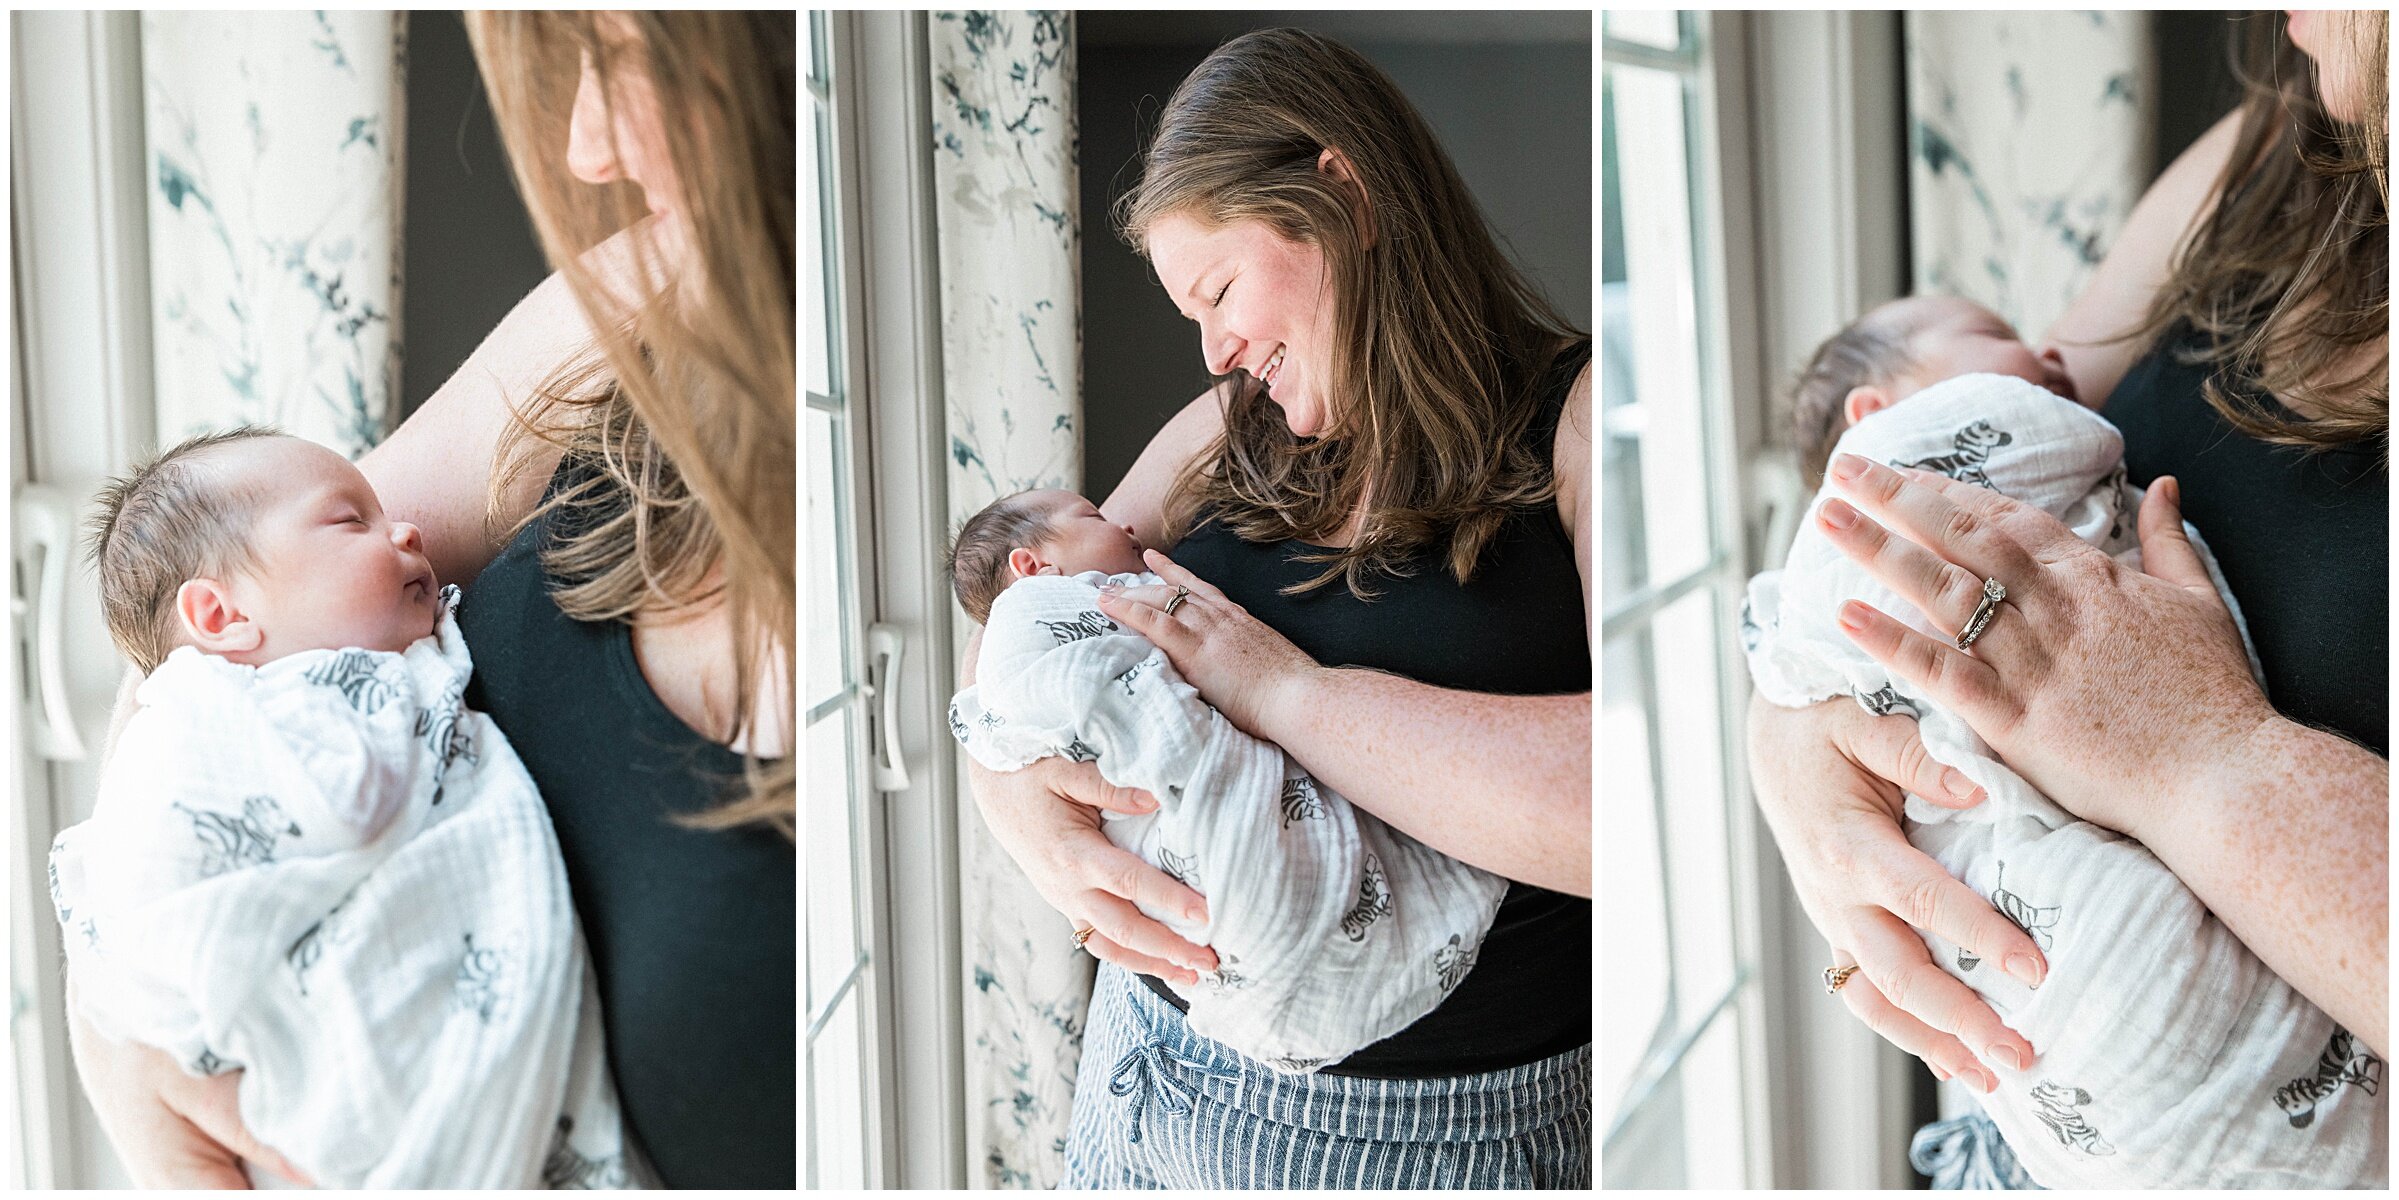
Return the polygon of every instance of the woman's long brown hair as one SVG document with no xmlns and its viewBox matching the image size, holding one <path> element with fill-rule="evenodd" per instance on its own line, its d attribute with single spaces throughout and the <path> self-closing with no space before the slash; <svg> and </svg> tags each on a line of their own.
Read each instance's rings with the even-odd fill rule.
<svg viewBox="0 0 2399 1200">
<path fill-rule="evenodd" d="M 2358 64 L 2366 94 L 2356 122 L 2338 122 L 2326 114 L 2313 62 L 2290 41 L 2282 12 L 2249 16 L 2236 70 L 2245 90 L 2234 148 L 2216 185 L 2218 205 L 2189 233 L 2147 315 L 2125 338 L 2152 338 L 2182 320 L 2199 335 L 2179 360 L 2211 368 L 2203 392 L 2208 403 L 2237 429 L 2271 443 L 2323 449 L 2385 438 L 2388 430 L 2387 69 L 2388 13 L 2361 12 L 2350 24 L 2348 44 L 2326 50 Z M 2302 418 L 2267 407 L 2250 388 L 2314 415 Z"/>
<path fill-rule="evenodd" d="M 792 734 L 796 599 L 795 219 L 796 21 L 790 12 L 478 12 L 469 28 L 516 178 L 550 262 L 564 275 L 596 334 L 595 351 L 560 367 L 520 409 L 493 470 L 492 507 L 551 445 L 597 469 L 583 486 L 560 490 L 516 526 L 555 511 L 560 538 L 544 554 L 560 610 L 577 620 L 673 621 L 720 603 L 729 614 L 737 684 L 733 728 L 754 735 L 769 720 Z M 642 189 L 624 184 L 590 186 L 569 174 L 564 153 L 582 56 L 590 55 L 610 106 L 634 83 L 652 90 L 680 193 L 664 202 L 689 217 L 691 241 L 672 285 L 638 300 L 594 277 L 583 252 L 644 216 Z M 728 781 L 726 802 L 691 821 L 709 828 L 764 822 L 791 836 L 795 809 L 794 755 L 768 761 L 746 753 L 742 778 Z M 647 225 L 635 231 L 631 248 L 645 278 L 665 275 Z M 760 682 L 780 691 L 781 713 L 758 712 Z"/>
<path fill-rule="evenodd" d="M 1366 516 L 1349 547 L 1304 556 L 1331 566 L 1288 592 L 1305 592 L 1341 578 L 1363 599 L 1373 573 L 1405 574 L 1419 548 L 1440 547 L 1459 581 L 1470 579 L 1480 554 L 1511 513 L 1551 502 L 1555 493 L 1548 446 L 1526 444 L 1540 402 L 1533 385 L 1563 343 L 1579 336 L 1501 251 L 1479 207 L 1423 119 L 1386 75 L 1346 46 L 1297 29 L 1270 29 L 1244 35 L 1217 48 L 1173 92 L 1145 154 L 1141 179 L 1117 204 L 1118 231 L 1139 252 L 1154 221 L 1178 213 L 1211 227 L 1249 219 L 1322 251 L 1335 304 L 1329 423 L 1323 437 L 1297 438 L 1258 382 L 1244 373 L 1219 381 L 1228 396 L 1223 435 L 1180 473 L 1166 506 L 1170 537 L 1180 537 L 1204 509 L 1245 541 L 1329 541 L 1367 504 Z M 1327 147 L 1347 156 L 1357 191 L 1317 168 Z"/>
</svg>

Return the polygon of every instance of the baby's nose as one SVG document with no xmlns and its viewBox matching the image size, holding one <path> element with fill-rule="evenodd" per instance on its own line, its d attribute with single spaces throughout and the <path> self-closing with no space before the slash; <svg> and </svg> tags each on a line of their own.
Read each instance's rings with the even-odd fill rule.
<svg viewBox="0 0 2399 1200">
<path fill-rule="evenodd" d="M 393 525 L 393 535 L 395 543 L 402 548 L 412 552 L 423 553 L 423 542 L 419 528 L 411 523 L 396 521 Z"/>
</svg>

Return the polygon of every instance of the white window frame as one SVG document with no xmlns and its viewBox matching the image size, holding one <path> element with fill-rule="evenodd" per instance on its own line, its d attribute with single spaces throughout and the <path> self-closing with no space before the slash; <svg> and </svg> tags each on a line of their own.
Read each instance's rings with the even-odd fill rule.
<svg viewBox="0 0 2399 1200">
<path fill-rule="evenodd" d="M 954 689 L 952 609 L 942 556 L 947 523 L 946 410 L 942 392 L 925 14 L 829 11 L 825 19 L 833 68 L 831 153 L 840 218 L 839 277 L 844 317 L 857 594 L 851 672 L 869 695 L 854 769 L 869 788 L 860 878 L 871 966 L 862 982 L 872 1040 L 867 1047 L 871 1187 L 964 1188 L 967 1178 L 957 838 L 960 782 L 946 724 L 946 704 Z"/>
<path fill-rule="evenodd" d="M 9 699 L 14 770 L 8 831 L 11 884 L 11 1083 L 7 1093 L 6 1181 L 12 1190 L 119 1187 L 128 1181 L 80 1088 L 68 1050 L 59 931 L 43 881 L 50 841 L 61 828 L 87 817 L 97 790 L 98 761 L 123 663 L 105 635 L 75 541 L 81 505 L 105 477 L 122 471 L 154 442 L 147 209 L 139 13 L 11 13 L 10 25 L 11 493 L 13 592 L 33 602 L 12 616 Z M 39 593 L 49 581 L 27 571 L 39 557 L 44 571 L 68 569 L 57 622 L 47 620 Z"/>
<path fill-rule="evenodd" d="M 1720 29 L 1737 29 L 1748 59 L 1737 76 L 1746 104 L 1723 103 L 1747 128 L 1725 128 L 1726 144 L 1748 145 L 1746 188 L 1727 175 L 1725 194 L 1747 200 L 1752 270 L 1734 279 L 1730 296 L 1755 296 L 1755 312 L 1735 315 L 1736 326 L 1759 332 L 1748 357 L 1734 355 L 1737 394 L 1759 398 L 1742 409 L 1754 570 L 1781 563 L 1806 500 L 1786 431 L 1767 419 L 1786 414 L 1773 402 L 1812 348 L 1861 311 L 1906 292 L 1906 146 L 1900 18 L 1891 12 L 1762 12 L 1717 15 Z M 1909 1188 L 1918 1178 L 1906 1160 L 1921 1068 L 1823 993 L 1818 973 L 1830 962 L 1825 942 L 1801 909 L 1763 819 L 1751 804 L 1745 814 L 1757 891 L 1771 1123 L 1771 1187 Z"/>
<path fill-rule="evenodd" d="M 1694 156 L 1694 228 L 1702 387 L 1712 476 L 1731 485 L 1713 496 L 1715 528 L 1739 531 L 1736 550 L 1686 585 L 1716 591 L 1723 646 L 1733 646 L 1742 584 L 1751 573 L 1780 562 L 1806 499 L 1775 399 L 1809 349 L 1859 311 L 1904 292 L 1906 150 L 1899 20 L 1891 13 L 1705 13 L 1693 123 L 1707 152 Z M 1734 1005 L 1746 1085 L 1736 1100 L 1752 1119 L 1746 1165 L 1750 1186 L 1906 1188 L 1916 1182 L 1906 1158 L 1918 1084 L 1913 1060 L 1866 1029 L 1820 987 L 1826 946 L 1800 906 L 1749 789 L 1744 730 L 1750 688 L 1740 656 L 1726 653 L 1722 691 L 1726 794 L 1739 798 L 1726 825 L 1734 878 L 1735 955 L 1750 967 L 1755 1002 Z M 1637 598 L 1601 634 L 1621 633 L 1684 591 Z M 1676 56 L 1603 40 L 1604 57 L 1688 68 Z"/>
</svg>

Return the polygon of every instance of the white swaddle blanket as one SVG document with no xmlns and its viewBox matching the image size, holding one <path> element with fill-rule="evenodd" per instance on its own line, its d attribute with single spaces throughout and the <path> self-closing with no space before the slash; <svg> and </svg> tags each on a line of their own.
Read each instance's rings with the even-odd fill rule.
<svg viewBox="0 0 2399 1200">
<path fill-rule="evenodd" d="M 1312 1072 L 1402 1030 L 1438 1006 L 1469 972 L 1508 882 L 1431 849 L 1353 807 L 1272 744 L 1250 737 L 1198 697 L 1156 646 L 1098 611 L 1098 587 L 1111 579 L 1128 586 L 1158 584 L 1158 576 L 1087 573 L 1071 577 L 1035 576 L 1009 586 L 991 606 L 976 683 L 953 698 L 949 718 L 953 733 L 979 763 L 1006 772 L 1054 755 L 1096 763 L 1110 783 L 1150 791 L 1160 809 L 1138 817 L 1107 813 L 1107 837 L 1207 897 L 1209 921 L 1195 924 L 1175 912 L 1143 911 L 1180 935 L 1216 951 L 1220 964 L 1194 990 L 1172 985 L 1187 1000 L 1193 1029 L 1285 1072 Z"/>
<path fill-rule="evenodd" d="M 462 704 L 472 665 L 457 628 L 453 585 L 435 633 L 401 652 L 303 651 L 255 668 L 182 647 L 147 678 L 110 762 L 92 819 L 61 832 L 51 851 L 51 885 L 80 1009 L 104 1035 L 160 1047 L 196 1075 L 241 1069 L 240 1113 L 249 1131 L 328 1188 L 625 1187 L 643 1171 L 626 1152 L 604 1054 L 596 992 L 545 807 L 517 756 L 487 717 Z"/>
<path fill-rule="evenodd" d="M 2044 950 L 2050 972 L 2037 990 L 1927 934 L 1936 963 L 1979 993 L 2039 1054 L 2026 1072 L 1990 1062 L 2000 1088 L 1979 1100 L 2033 1178 L 2048 1187 L 2380 1187 L 2386 1184 L 2387 1111 L 2381 1061 L 2260 963 L 2145 846 L 2069 815 L 2003 764 L 1971 729 L 1860 651 L 1836 626 L 1839 604 L 1857 598 L 1945 642 L 1955 639 L 1847 559 L 1816 526 L 1812 504 L 1783 568 L 1752 580 L 1743 631 L 1755 685 L 1769 702 L 1794 707 L 1846 694 L 1875 712 L 1916 715 L 1924 749 L 1986 789 L 1988 800 L 1968 810 L 1944 809 L 1910 795 L 1905 804 L 1909 839 L 2028 932 Z M 2121 434 L 2097 414 L 2020 379 L 1972 374 L 1939 383 L 1854 425 L 1836 450 L 1971 481 L 2048 512 L 2120 562 L 2138 568 L 2137 493 L 2124 480 Z M 2211 552 L 2186 523 L 2194 549 L 2231 605 Z"/>
</svg>

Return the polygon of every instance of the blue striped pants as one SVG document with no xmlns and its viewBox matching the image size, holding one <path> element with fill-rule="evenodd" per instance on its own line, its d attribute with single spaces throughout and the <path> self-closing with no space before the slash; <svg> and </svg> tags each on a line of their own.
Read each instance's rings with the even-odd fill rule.
<svg viewBox="0 0 2399 1200">
<path fill-rule="evenodd" d="M 1072 1108 L 1063 1189 L 1405 1188 L 1588 1188 L 1592 1187 L 1591 1051 L 1589 1046 L 1523 1066 L 1479 1075 L 1423 1080 L 1284 1075 L 1190 1031 L 1182 1014 L 1118 967 L 1102 965 L 1095 985 Z"/>
</svg>

